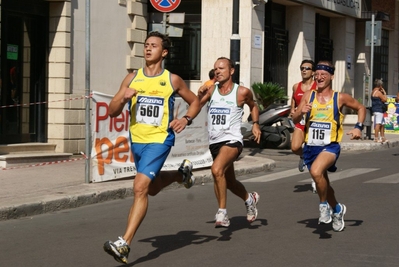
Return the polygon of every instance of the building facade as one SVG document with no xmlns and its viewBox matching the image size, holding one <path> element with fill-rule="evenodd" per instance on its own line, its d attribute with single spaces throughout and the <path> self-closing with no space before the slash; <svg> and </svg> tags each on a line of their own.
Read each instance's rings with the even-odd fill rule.
<svg viewBox="0 0 399 267">
<path fill-rule="evenodd" d="M 166 14 L 158 12 L 148 0 L 89 1 L 83 0 L 0 0 L 1 17 L 0 84 L 0 144 L 36 142 L 54 143 L 60 152 L 78 153 L 85 150 L 85 93 L 87 89 L 113 95 L 119 88 L 121 82 L 127 73 L 141 67 L 144 63 L 142 55 L 144 40 L 148 32 L 154 29 L 166 30 L 171 37 L 173 46 L 165 63 L 165 67 L 181 76 L 195 93 L 200 85 L 208 79 L 208 73 L 216 59 L 222 56 L 234 58 L 239 72 L 238 83 L 250 88 L 252 83 L 272 81 L 279 83 L 287 89 L 287 95 L 291 97 L 293 84 L 301 80 L 299 66 L 302 59 L 331 60 L 336 68 L 333 86 L 334 90 L 348 93 L 365 102 L 365 77 L 383 78 L 388 94 L 396 94 L 398 87 L 399 38 L 398 33 L 399 0 L 349 0 L 183 0 L 173 12 Z M 366 26 L 374 13 L 375 21 L 381 21 L 381 31 L 378 44 L 371 55 L 371 46 L 366 46 Z M 230 49 L 234 43 L 238 50 Z"/>
</svg>

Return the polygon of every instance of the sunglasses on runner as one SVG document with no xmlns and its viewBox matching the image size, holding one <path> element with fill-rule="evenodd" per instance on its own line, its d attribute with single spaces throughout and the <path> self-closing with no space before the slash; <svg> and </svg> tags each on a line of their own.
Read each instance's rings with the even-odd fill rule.
<svg viewBox="0 0 399 267">
<path fill-rule="evenodd" d="M 305 71 L 309 70 L 312 70 L 312 68 L 310 67 L 300 67 L 301 72 L 302 71 L 307 70 Z"/>
</svg>

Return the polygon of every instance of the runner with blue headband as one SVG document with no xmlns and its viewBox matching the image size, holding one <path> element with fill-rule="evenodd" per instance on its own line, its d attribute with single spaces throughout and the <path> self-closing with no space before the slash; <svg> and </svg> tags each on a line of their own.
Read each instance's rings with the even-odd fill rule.
<svg viewBox="0 0 399 267">
<path fill-rule="evenodd" d="M 334 75 L 335 68 L 333 67 L 331 67 L 327 65 L 322 64 L 318 64 L 316 67 L 316 70 L 324 70 L 328 72 L 332 75 Z"/>
<path fill-rule="evenodd" d="M 344 217 L 347 207 L 336 200 L 335 194 L 328 177 L 327 171 L 335 172 L 337 168 L 335 165 L 340 154 L 340 143 L 342 139 L 343 131 L 342 121 L 344 116 L 341 109 L 345 106 L 358 112 L 358 122 L 352 130 L 346 134 L 352 135 L 351 139 L 360 139 L 362 135 L 363 125 L 366 113 L 366 108 L 350 95 L 333 91 L 332 86 L 333 76 L 335 69 L 331 62 L 327 61 L 320 61 L 316 67 L 314 78 L 317 84 L 317 90 L 305 92 L 298 107 L 292 116 L 294 123 L 298 123 L 301 119 L 305 118 L 305 144 L 303 150 L 303 155 L 304 161 L 315 183 L 320 202 L 319 205 L 319 224 L 327 224 L 332 222 L 333 230 L 339 232 L 345 228 Z"/>
</svg>

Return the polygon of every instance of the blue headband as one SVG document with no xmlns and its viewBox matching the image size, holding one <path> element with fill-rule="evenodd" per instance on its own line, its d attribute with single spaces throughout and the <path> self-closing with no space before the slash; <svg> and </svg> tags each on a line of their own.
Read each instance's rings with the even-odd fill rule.
<svg viewBox="0 0 399 267">
<path fill-rule="evenodd" d="M 334 75 L 335 68 L 333 67 L 328 66 L 328 65 L 319 64 L 316 66 L 316 70 L 324 70 L 328 72 L 332 75 Z"/>
</svg>

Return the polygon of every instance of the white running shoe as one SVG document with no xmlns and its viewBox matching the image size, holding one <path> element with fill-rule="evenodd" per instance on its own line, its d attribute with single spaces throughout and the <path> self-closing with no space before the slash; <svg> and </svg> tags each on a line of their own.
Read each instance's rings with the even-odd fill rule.
<svg viewBox="0 0 399 267">
<path fill-rule="evenodd" d="M 258 202 L 260 197 L 258 193 L 256 192 L 251 192 L 250 195 L 253 201 L 251 205 L 246 205 L 247 211 L 247 221 L 251 223 L 252 222 L 256 220 L 258 213 L 257 207 L 256 206 Z"/>
<path fill-rule="evenodd" d="M 192 173 L 193 166 L 191 162 L 187 159 L 184 159 L 179 168 L 179 169 L 177 170 L 183 174 L 183 178 L 182 183 L 187 189 L 192 187 L 195 183 L 195 178 Z"/>
<path fill-rule="evenodd" d="M 114 257 L 115 260 L 121 263 L 127 264 L 127 258 L 129 254 L 130 250 L 130 248 L 126 242 L 122 237 L 118 237 L 120 238 L 118 240 L 114 242 L 110 241 L 105 242 L 103 248 L 105 252 Z"/>
<path fill-rule="evenodd" d="M 227 214 L 221 211 L 218 211 L 215 217 L 216 217 L 215 227 L 217 228 L 220 227 L 228 227 L 230 224 L 230 222 Z"/>
<path fill-rule="evenodd" d="M 332 212 L 330 207 L 328 203 L 326 204 L 320 204 L 319 207 L 320 215 L 319 220 L 319 224 L 327 224 L 331 222 L 332 221 L 332 217 L 331 216 Z"/>
<path fill-rule="evenodd" d="M 332 222 L 333 230 L 338 232 L 342 231 L 345 227 L 344 218 L 344 216 L 346 212 L 346 206 L 343 204 L 337 204 L 341 206 L 341 211 L 338 213 L 333 213 L 332 217 L 333 223 Z"/>
</svg>

